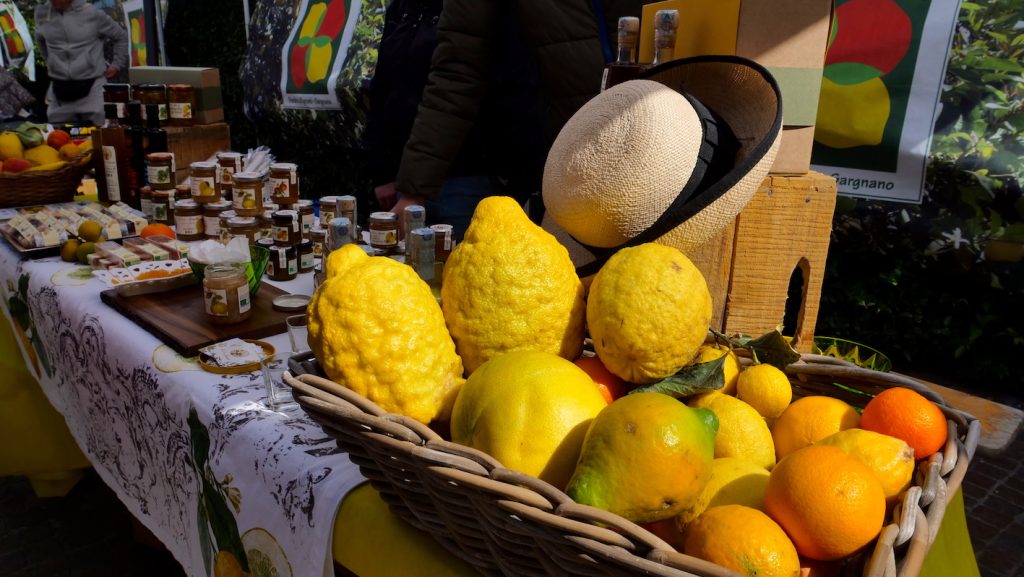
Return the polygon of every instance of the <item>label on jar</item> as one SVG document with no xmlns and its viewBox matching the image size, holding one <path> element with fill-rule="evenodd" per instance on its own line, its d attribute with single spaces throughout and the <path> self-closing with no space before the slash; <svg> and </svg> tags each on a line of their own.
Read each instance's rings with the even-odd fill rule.
<svg viewBox="0 0 1024 577">
<path fill-rule="evenodd" d="M 235 171 L 235 167 L 223 166 L 218 165 L 218 170 L 219 180 L 223 186 L 224 185 L 230 186 L 233 182 L 233 176 Z"/>
<path fill-rule="evenodd" d="M 115 146 L 102 146 L 103 166 L 107 190 L 107 197 L 112 202 L 116 202 L 121 200 L 121 194 L 119 186 L 117 158 Z"/>
<path fill-rule="evenodd" d="M 203 225 L 203 217 L 198 215 L 192 216 L 186 216 L 176 215 L 175 224 L 177 233 L 180 235 L 193 236 L 201 234 L 204 232 Z"/>
<path fill-rule="evenodd" d="M 271 188 L 271 198 L 275 199 L 288 198 L 293 197 L 293 184 L 290 178 L 276 178 L 271 176 L 269 180 Z"/>
<path fill-rule="evenodd" d="M 152 206 L 153 216 L 153 221 L 164 222 L 168 222 L 168 214 L 169 210 L 167 205 L 154 203 Z"/>
<path fill-rule="evenodd" d="M 314 215 L 311 213 L 303 213 L 302 216 L 302 232 L 308 235 L 312 230 L 315 219 Z"/>
<path fill-rule="evenodd" d="M 272 278 L 274 277 L 274 264 L 273 260 L 269 260 L 266 269 L 266 275 L 267 275 Z"/>
<path fill-rule="evenodd" d="M 114 103 L 116 111 L 116 117 L 119 119 L 126 119 L 127 117 L 125 103 L 120 102 Z"/>
<path fill-rule="evenodd" d="M 305 252 L 301 256 L 300 268 L 304 270 L 311 269 L 314 265 L 314 252 Z"/>
<path fill-rule="evenodd" d="M 235 187 L 233 190 L 233 195 L 232 199 L 233 207 L 237 210 L 250 210 L 258 208 L 258 206 L 256 199 L 256 191 L 251 188 L 241 188 Z"/>
<path fill-rule="evenodd" d="M 251 306 L 251 301 L 248 283 L 245 283 L 237 288 L 237 295 L 238 299 L 239 313 L 243 314 L 249 311 Z"/>
<path fill-rule="evenodd" d="M 389 247 L 397 245 L 397 230 L 393 229 L 375 230 L 371 228 L 370 233 L 370 245 L 377 246 Z"/>
<path fill-rule="evenodd" d="M 275 241 L 288 242 L 290 238 L 290 227 L 273 226 L 273 238 Z"/>
<path fill-rule="evenodd" d="M 226 289 L 215 289 L 205 288 L 205 310 L 208 315 L 220 317 L 228 317 L 229 311 L 227 300 L 227 293 Z M 245 284 L 246 292 L 248 292 L 248 288 Z"/>
<path fill-rule="evenodd" d="M 152 218 L 153 211 L 153 207 L 151 199 L 144 197 L 140 198 L 140 209 L 147 218 Z"/>
<path fill-rule="evenodd" d="M 257 240 L 264 239 L 273 239 L 273 232 L 272 228 L 261 228 L 257 230 L 256 237 Z"/>
<path fill-rule="evenodd" d="M 298 269 L 297 266 L 297 259 L 289 259 L 287 263 L 287 270 L 289 275 L 297 274 Z"/>
<path fill-rule="evenodd" d="M 326 210 L 325 207 L 321 206 L 320 215 L 320 220 L 322 228 L 327 228 L 334 217 L 335 213 L 330 210 Z"/>
<path fill-rule="evenodd" d="M 147 169 L 147 178 L 150 185 L 171 185 L 171 169 L 167 166 L 155 166 L 152 164 L 148 164 Z"/>
<path fill-rule="evenodd" d="M 323 256 L 323 252 L 324 248 L 322 242 L 312 242 L 312 253 L 314 257 L 319 258 Z"/>
<path fill-rule="evenodd" d="M 194 197 L 211 197 L 216 194 L 215 183 L 215 177 L 213 176 L 203 177 L 191 176 L 191 195 Z"/>
<path fill-rule="evenodd" d="M 189 119 L 193 118 L 192 104 L 185 102 L 183 103 L 169 103 L 169 114 L 171 119 Z"/>
<path fill-rule="evenodd" d="M 204 216 L 203 221 L 205 233 L 209 236 L 214 236 L 219 235 L 220 231 L 220 221 L 219 217 Z"/>
<path fill-rule="evenodd" d="M 278 256 L 278 267 L 282 270 L 289 270 L 289 261 L 285 250 L 276 251 Z"/>
<path fill-rule="evenodd" d="M 167 120 L 169 117 L 168 105 L 164 104 L 157 104 L 158 112 L 158 118 L 161 120 Z M 142 119 L 147 120 L 148 118 L 146 109 L 148 108 L 145 106 L 142 107 Z"/>
</svg>

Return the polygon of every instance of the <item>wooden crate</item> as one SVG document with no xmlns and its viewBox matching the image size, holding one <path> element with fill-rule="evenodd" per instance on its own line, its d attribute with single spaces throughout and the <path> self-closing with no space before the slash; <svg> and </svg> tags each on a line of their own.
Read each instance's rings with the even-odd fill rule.
<svg viewBox="0 0 1024 577">
<path fill-rule="evenodd" d="M 189 127 L 165 127 L 168 134 L 168 147 L 170 152 L 174 153 L 176 165 L 176 178 L 179 183 L 187 178 L 189 166 L 192 162 L 206 161 L 217 152 L 231 150 L 229 126 L 225 123 L 215 123 L 206 125 L 197 125 Z"/>
<path fill-rule="evenodd" d="M 836 197 L 836 186 L 833 178 L 817 172 L 796 176 L 769 175 L 753 199 L 732 224 L 698 250 L 689 255 L 706 277 L 714 302 L 713 326 L 728 334 L 740 333 L 759 335 L 774 329 L 784 319 L 791 277 L 796 273 L 802 281 L 801 299 L 795 327 L 786 327 L 785 333 L 797 336 L 797 350 L 809 353 L 816 323 Z"/>
</svg>

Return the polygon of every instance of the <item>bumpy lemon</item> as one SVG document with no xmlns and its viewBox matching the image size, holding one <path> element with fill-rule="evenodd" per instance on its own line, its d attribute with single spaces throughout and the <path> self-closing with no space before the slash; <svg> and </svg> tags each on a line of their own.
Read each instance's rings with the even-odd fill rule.
<svg viewBox="0 0 1024 577">
<path fill-rule="evenodd" d="M 471 372 L 489 359 L 499 354 L 519 350 L 536 350 L 550 352 L 567 359 L 576 359 L 582 350 L 585 306 L 583 288 L 567 251 L 553 236 L 531 222 L 517 202 L 510 197 L 489 197 L 480 202 L 475 211 L 463 242 L 454 249 L 446 263 L 441 292 L 442 307 L 447 324 L 467 371 Z"/>
<path fill-rule="evenodd" d="M 318 288 L 308 310 L 309 345 L 328 377 L 375 402 L 385 410 L 405 415 L 424 423 L 448 418 L 451 406 L 462 382 L 463 367 L 444 324 L 443 316 L 430 289 L 411 268 L 385 256 L 351 260 L 348 266 L 326 281 Z"/>
<path fill-rule="evenodd" d="M 689 529 L 684 548 L 685 553 L 733 570 L 742 575 L 762 577 L 797 577 L 801 570 L 797 551 L 793 543 L 779 525 L 763 512 L 739 505 L 727 505 L 708 509 Z"/>
<path fill-rule="evenodd" d="M 719 429 L 715 441 L 715 458 L 728 457 L 736 457 L 748 460 L 766 469 L 771 469 L 776 463 L 775 448 L 769 427 L 757 411 L 747 403 L 729 395 L 718 394 L 709 396 L 700 396 L 690 401 L 690 406 L 710 409 L 718 417 Z"/>
<path fill-rule="evenodd" d="M 736 396 L 753 407 L 769 424 L 775 421 L 789 405 L 792 399 L 792 387 L 785 373 L 774 366 L 767 364 L 759 364 L 743 370 L 738 376 L 736 392 Z"/>
<path fill-rule="evenodd" d="M 818 445 L 828 445 L 838 447 L 871 469 L 880 482 L 888 503 L 893 504 L 899 496 L 911 483 L 915 466 L 914 451 L 907 443 L 894 437 L 858 428 L 851 428 L 834 434 L 816 443 Z"/>
<path fill-rule="evenodd" d="M 536 351 L 516 351 L 496 356 L 482 365 L 472 373 L 459 394 L 452 412 L 451 431 L 453 441 L 481 450 L 495 458 L 508 468 L 538 477 L 560 488 L 565 486 L 573 472 L 590 422 L 608 404 L 586 372 L 571 362 L 551 353 Z"/>
<path fill-rule="evenodd" d="M 706 337 L 712 314 L 712 301 L 705 279 L 693 263 L 679 249 L 652 243 L 624 249 L 613 255 L 595 276 L 587 301 L 587 323 L 598 355 L 610 371 L 629 382 L 649 383 L 671 375 L 691 362 Z"/>
<path fill-rule="evenodd" d="M 361 262 L 369 258 L 366 252 L 356 244 L 346 244 L 339 248 L 330 252 L 325 261 L 324 266 L 325 277 L 329 279 L 338 275 L 340 271 L 347 270 L 352 266 Z"/>
</svg>

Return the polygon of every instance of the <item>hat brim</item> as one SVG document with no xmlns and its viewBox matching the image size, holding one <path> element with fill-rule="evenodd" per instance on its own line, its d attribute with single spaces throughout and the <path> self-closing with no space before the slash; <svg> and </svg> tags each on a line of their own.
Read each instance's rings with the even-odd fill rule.
<svg viewBox="0 0 1024 577">
<path fill-rule="evenodd" d="M 592 274 L 616 250 L 651 240 L 678 248 L 685 253 L 690 253 L 705 243 L 731 222 L 750 201 L 770 170 L 778 151 L 782 128 L 782 98 L 777 82 L 765 68 L 748 59 L 729 55 L 716 55 L 679 59 L 648 69 L 640 78 L 656 81 L 681 93 L 693 96 L 723 121 L 731 130 L 739 145 L 732 168 L 714 182 L 706 183 L 683 203 L 676 203 L 666 211 L 652 227 L 668 231 L 647 239 L 643 233 L 616 248 L 603 251 L 601 259 L 563 231 L 549 217 L 544 225 L 568 248 L 581 276 Z"/>
</svg>

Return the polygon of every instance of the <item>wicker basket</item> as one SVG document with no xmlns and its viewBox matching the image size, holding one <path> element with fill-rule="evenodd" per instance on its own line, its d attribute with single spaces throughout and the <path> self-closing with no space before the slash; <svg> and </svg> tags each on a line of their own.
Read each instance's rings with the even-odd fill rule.
<svg viewBox="0 0 1024 577">
<path fill-rule="evenodd" d="M 26 172 L 14 174 L 0 173 L 0 208 L 32 206 L 72 201 L 83 177 L 91 167 L 91 150 L 83 153 L 59 169 L 48 171 Z"/>
<path fill-rule="evenodd" d="M 618 576 L 634 575 L 740 577 L 727 569 L 678 553 L 653 534 L 618 516 L 573 502 L 565 493 L 540 480 L 505 468 L 482 452 L 444 440 L 431 429 L 404 416 L 387 413 L 367 399 L 323 377 L 310 352 L 291 358 L 291 375 L 285 375 L 300 405 L 332 436 L 389 504 L 392 511 L 414 526 L 431 534 L 440 544 L 485 575 Z M 919 382 L 902 375 L 865 370 L 841 360 L 815 355 L 807 355 L 787 369 L 796 397 L 823 393 L 862 407 L 871 396 L 894 385 L 914 389 L 937 403 L 948 418 L 948 439 L 945 449 L 919 464 L 913 485 L 904 493 L 875 544 L 843 564 L 843 575 L 915 577 L 940 526 L 948 501 L 960 485 L 978 442 L 980 421 L 947 405 L 944 400 Z"/>
</svg>

